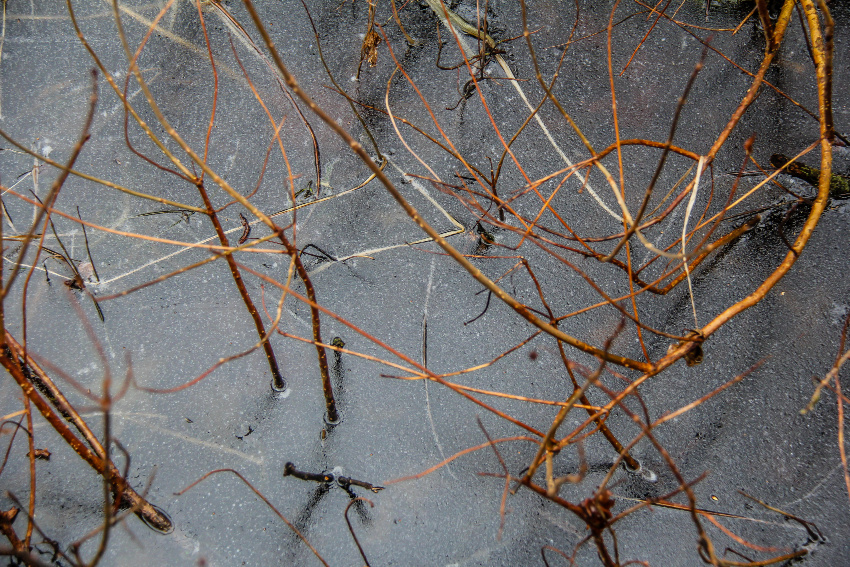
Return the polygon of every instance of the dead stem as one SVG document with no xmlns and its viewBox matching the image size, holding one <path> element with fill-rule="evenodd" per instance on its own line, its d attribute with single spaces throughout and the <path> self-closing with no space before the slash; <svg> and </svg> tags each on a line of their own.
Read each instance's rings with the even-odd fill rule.
<svg viewBox="0 0 850 567">
<path fill-rule="evenodd" d="M 830 126 L 827 122 L 828 106 L 826 84 L 826 76 L 832 73 L 832 61 L 820 56 L 816 71 L 818 79 L 818 97 L 821 114 L 820 132 L 821 160 L 821 173 L 818 196 L 814 201 L 808 217 L 794 244 L 780 264 L 768 278 L 745 298 L 729 307 L 701 329 L 703 336 L 709 336 L 732 318 L 760 301 L 767 293 L 790 269 L 807 243 L 816 226 L 825 208 L 829 193 L 831 179 L 832 147 L 828 139 L 831 133 Z M 716 153 L 740 117 L 755 97 L 759 84 L 775 51 L 767 54 L 754 84 L 717 141 L 708 154 L 712 157 Z M 811 0 L 804 0 L 803 4 L 807 14 L 815 52 L 821 52 L 823 43 L 820 35 L 818 18 Z M 794 0 L 786 0 L 775 29 L 776 41 L 780 43 L 794 5 Z"/>
<path fill-rule="evenodd" d="M 28 518 L 26 531 L 24 541 L 24 549 L 30 549 L 30 546 L 34 524 L 32 520 L 35 514 L 36 492 L 37 485 L 36 480 L 36 469 L 35 464 L 36 452 L 34 442 L 32 412 L 30 401 L 28 397 L 24 396 L 24 408 L 26 412 L 28 440 L 29 448 L 28 456 L 29 460 L 30 490 L 28 508 Z"/>
<path fill-rule="evenodd" d="M 302 540 L 325 567 L 329 565 L 298 529 L 277 510 L 266 497 L 249 482 L 244 476 L 234 469 L 217 469 L 207 473 L 195 481 L 179 492 L 175 493 L 175 496 L 181 496 L 200 483 L 215 474 L 222 473 L 231 473 L 237 477 L 258 497 Z"/>
<path fill-rule="evenodd" d="M 479 427 L 487 439 L 488 443 L 492 448 L 505 475 L 505 483 L 502 494 L 500 506 L 500 522 L 497 534 L 497 541 L 501 541 L 502 535 L 504 529 L 506 512 L 506 502 L 510 487 L 510 475 L 507 467 L 501 455 L 486 429 L 485 429 L 480 417 L 476 416 L 477 422 Z"/>
<path fill-rule="evenodd" d="M 279 369 L 276 357 L 267 334 L 261 317 L 248 292 L 232 254 L 227 254 L 225 257 L 232 276 L 245 306 L 254 322 L 255 328 L 263 346 L 272 376 L 272 387 L 278 391 L 283 391 L 287 388 L 286 383 Z M 214 226 L 220 242 L 224 246 L 229 246 L 228 240 L 213 208 L 203 184 L 199 183 L 197 187 L 207 209 L 207 214 Z"/>
<path fill-rule="evenodd" d="M 109 479 L 111 490 L 117 501 L 123 504 L 136 507 L 138 515 L 149 525 L 162 532 L 169 532 L 172 528 L 171 521 L 160 511 L 142 498 L 126 481 L 112 462 L 95 453 L 80 441 L 56 413 L 36 391 L 33 385 L 27 378 L 24 372 L 25 365 L 18 360 L 8 350 L 0 354 L 0 362 L 20 386 L 24 394 L 39 410 L 42 415 L 73 450 L 101 475 Z"/>
<path fill-rule="evenodd" d="M 373 509 L 374 505 L 373 501 L 360 497 L 359 497 L 352 500 L 346 507 L 344 513 L 344 517 L 348 526 L 349 531 L 366 566 L 366 567 L 370 567 L 370 564 L 360 543 L 354 531 L 348 516 L 349 509 L 358 502 L 362 501 L 368 503 Z"/>
</svg>

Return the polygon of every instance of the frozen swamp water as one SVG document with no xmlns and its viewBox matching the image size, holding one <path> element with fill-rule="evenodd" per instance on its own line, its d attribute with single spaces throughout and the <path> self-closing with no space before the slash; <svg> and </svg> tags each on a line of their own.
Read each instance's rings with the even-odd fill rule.
<svg viewBox="0 0 850 567">
<path fill-rule="evenodd" d="M 26 294 L 26 347 L 54 378 L 98 436 L 103 416 L 86 391 L 99 395 L 104 375 L 103 350 L 116 395 L 129 372 L 134 382 L 110 411 L 111 433 L 131 457 L 114 456 L 131 485 L 168 514 L 175 528 L 166 536 L 145 528 L 134 516 L 112 531 L 102 565 L 319 565 L 316 555 L 235 475 L 218 473 L 178 497 L 177 493 L 213 469 L 234 469 L 250 481 L 332 566 L 363 564 L 344 517 L 351 495 L 339 485 L 283 477 L 284 462 L 311 473 L 343 475 L 386 488 L 376 493 L 360 487 L 347 516 L 371 565 L 539 565 L 544 545 L 570 553 L 589 532 L 576 515 L 524 488 L 507 496 L 504 528 L 499 532 L 504 469 L 521 478 L 538 446 L 523 439 L 469 453 L 421 479 L 388 483 L 426 470 L 458 452 L 487 442 L 476 416 L 492 439 L 534 435 L 436 382 L 394 379 L 414 368 L 330 315 L 321 315 L 324 344 L 339 336 L 347 350 L 400 364 L 408 371 L 328 349 L 327 358 L 341 421 L 329 427 L 314 345 L 274 333 L 271 339 L 288 390 L 276 394 L 262 348 L 226 363 L 189 388 L 160 394 L 196 379 L 219 361 L 256 345 L 258 335 L 224 259 L 100 304 L 102 323 L 90 296 L 61 284 L 73 273 L 57 256 L 68 256 L 95 297 L 107 297 L 210 257 L 209 250 L 169 243 L 219 243 L 206 214 L 133 196 L 71 174 L 59 193 L 54 217 Z M 194 2 L 178 0 L 162 16 L 138 60 L 141 72 L 165 118 L 199 155 L 203 155 L 215 87 L 204 36 L 208 35 L 217 70 L 216 116 L 207 164 L 242 195 L 268 216 L 298 205 L 295 228 L 289 227 L 322 306 L 437 374 L 487 364 L 537 331 L 432 243 L 385 190 L 335 133 L 300 104 L 319 147 L 321 179 L 317 184 L 313 143 L 268 57 L 249 14 L 237 0 L 203 3 L 205 32 Z M 765 299 L 728 322 L 703 345 L 704 362 L 691 367 L 680 361 L 644 384 L 627 405 L 638 417 L 655 420 L 700 398 L 762 361 L 760 368 L 716 397 L 654 430 L 655 437 L 690 483 L 699 508 L 728 515 L 710 518 L 767 553 L 738 544 L 704 516 L 700 518 L 719 555 L 728 547 L 758 561 L 810 547 L 802 566 L 836 566 L 850 558 L 850 506 L 837 445 L 838 417 L 834 393 L 825 389 L 814 412 L 799 414 L 835 361 L 850 300 L 847 200 L 831 200 L 802 255 Z M 469 202 L 481 187 L 457 159 L 407 126 L 453 142 L 455 151 L 486 176 L 497 169 L 503 146 L 531 114 L 517 86 L 533 108 L 544 98 L 524 39 L 497 44 L 516 81 L 509 80 L 492 53 L 480 86 L 489 115 L 464 68 L 444 69 L 463 62 L 457 42 L 425 2 L 396 3 L 404 29 L 417 43 L 408 45 L 388 3 L 378 3 L 375 20 L 388 36 L 378 44 L 375 67 L 359 59 L 370 17 L 365 3 L 307 1 L 326 62 L 339 87 L 346 89 L 387 161 L 384 172 L 422 217 L 488 276 L 548 321 L 534 282 L 517 264 L 520 255 L 530 264 L 556 317 L 604 301 L 588 281 L 551 255 L 563 255 L 612 298 L 630 293 L 624 271 L 571 252 L 581 246 L 552 235 L 565 227 L 547 211 L 540 234 L 572 249 L 523 243 L 518 232 L 489 225 Z M 750 72 L 758 70 L 766 44 L 756 16 L 731 33 L 752 8 L 687 1 L 675 17 L 689 28 L 661 19 L 625 71 L 619 74 L 655 20 L 640 3 L 622 2 L 614 14 L 613 63 L 621 139 L 666 140 L 681 95 L 706 39 L 716 27 L 712 46 Z M 63 2 L 6 2 L 0 78 L 0 128 L 24 148 L 64 164 L 76 143 L 88 108 L 94 62 L 77 37 Z M 597 152 L 615 142 L 607 59 L 608 3 L 580 2 L 580 17 L 571 3 L 528 3 L 528 22 L 543 77 L 550 80 L 576 24 L 554 91 Z M 789 206 L 763 211 L 760 223 L 692 269 L 693 308 L 686 281 L 665 296 L 638 299 L 643 325 L 677 336 L 706 323 L 761 284 L 788 252 L 779 229 L 792 241 L 803 226 L 805 207 L 782 223 Z M 50 449 L 50 461 L 37 461 L 35 548 L 50 562 L 45 536 L 64 550 L 103 523 L 102 483 L 39 414 L 34 415 L 35 446 Z M 744 159 L 744 141 L 755 133 L 754 158 L 767 169 L 772 153 L 795 155 L 818 139 L 818 122 L 777 92 L 765 87 L 702 179 L 688 226 L 721 210 Z M 89 139 L 74 166 L 79 172 L 176 203 L 204 208 L 196 186 L 132 153 L 125 139 L 123 104 L 99 72 L 99 97 Z M 515 140 L 500 172 L 499 194 L 518 215 L 534 220 L 542 206 L 528 182 L 561 172 L 539 189 L 549 197 L 569 166 L 590 156 L 556 106 L 548 103 Z M 323 67 L 310 21 L 300 1 L 258 2 L 257 8 L 285 63 L 307 93 L 377 160 L 371 139 Z M 555 339 L 540 335 L 490 366 L 446 379 L 468 387 L 560 403 L 573 391 Z M 753 80 L 710 50 L 680 117 L 674 145 L 704 156 Z M 615 524 L 620 559 L 673 567 L 699 564 L 696 529 L 687 510 L 655 506 L 629 515 Z M 0 162 L 4 212 L 4 280 L 8 279 L 35 213 L 33 194 L 45 199 L 59 171 L 3 140 Z M 571 177 L 550 203 L 572 230 L 587 239 L 622 232 L 619 205 L 604 177 L 595 171 L 586 186 Z M 657 450 L 644 438 L 631 450 L 643 473 L 616 468 L 609 484 L 616 515 L 642 500 L 666 496 L 681 484 Z M 797 14 L 766 80 L 817 115 L 815 73 Z M 552 459 L 556 477 L 586 471 L 580 483 L 562 485 L 560 496 L 576 504 L 590 498 L 618 457 L 598 433 L 583 441 L 584 462 L 573 444 Z M 108 1 L 73 1 L 82 32 L 121 90 L 129 68 Z M 243 270 L 245 284 L 268 328 L 280 309 L 279 330 L 310 341 L 311 309 L 291 296 L 279 308 L 280 290 Z M 849 132 L 847 5 L 830 2 L 835 28 L 833 107 L 837 132 Z M 19 431 L 0 479 L 0 510 L 27 502 L 30 484 L 27 437 Z M 636 146 L 624 150 L 627 205 L 634 215 L 658 163 L 659 150 Z M 610 306 L 561 321 L 560 331 L 602 348 L 622 317 Z M 478 399 L 545 434 L 558 407 L 476 394 Z M 166 2 L 119 2 L 130 49 L 136 50 Z M 291 260 L 271 239 L 257 246 L 268 252 L 235 256 L 241 265 L 285 284 Z M 489 33 L 500 41 L 522 35 L 520 3 L 491 0 L 486 9 Z M 270 233 L 246 208 L 234 204 L 218 214 L 231 244 Z M 170 153 L 192 163 L 159 122 L 137 81 L 128 81 L 126 97 Z M 715 238 L 785 198 L 783 190 L 769 185 L 735 208 Z M 4 302 L 6 329 L 22 340 L 24 269 Z M 652 210 L 695 162 L 676 153 L 658 179 Z M 655 245 L 668 247 L 681 235 L 684 205 L 645 234 Z M 6 373 L 0 384 L 0 416 L 20 420 L 21 388 Z M 175 169 L 131 117 L 127 136 L 138 153 Z M 645 360 L 635 327 L 631 322 L 610 346 L 619 356 Z M 641 432 L 624 410 L 614 409 L 606 423 L 625 444 Z M 739 494 L 739 490 L 816 525 L 825 540 L 814 542 L 805 528 Z M 662 359 L 673 340 L 642 331 L 649 358 Z M 741 196 L 765 179 L 750 161 L 736 193 Z M 449 5 L 472 25 L 485 8 L 464 0 Z M 794 193 L 812 198 L 815 188 L 784 174 L 778 179 Z M 601 564 L 592 542 L 578 548 L 576 565 Z M 596 358 L 568 346 L 566 355 L 581 367 L 597 369 Z M 637 266 L 656 257 L 634 237 L 630 253 Z M 575 409 L 561 426 L 561 436 L 580 425 L 588 415 Z M 847 148 L 835 148 L 834 172 L 850 172 Z M 216 208 L 232 200 L 207 177 L 206 184 Z M 618 392 L 626 383 L 606 372 L 603 383 Z M 619 183 L 616 151 L 603 162 Z M 592 388 L 590 402 L 602 406 L 611 398 Z M 97 550 L 96 537 L 81 547 L 86 560 Z M 656 260 L 646 281 L 659 277 L 665 260 Z M 396 69 L 386 43 L 419 92 Z M 22 537 L 27 520 L 22 513 L 12 526 Z M 302 295 L 306 285 L 296 274 L 290 287 Z M 607 255 L 616 240 L 592 244 Z M 273 218 L 285 228 L 293 219 L 288 212 Z M 478 40 L 461 36 L 474 56 Z M 628 381 L 642 373 L 617 367 Z M 551 566 L 567 562 L 547 551 Z M 818 164 L 817 149 L 802 160 Z M 79 217 L 110 232 L 74 222 Z M 0 438 L 8 446 L 13 425 Z"/>
</svg>

